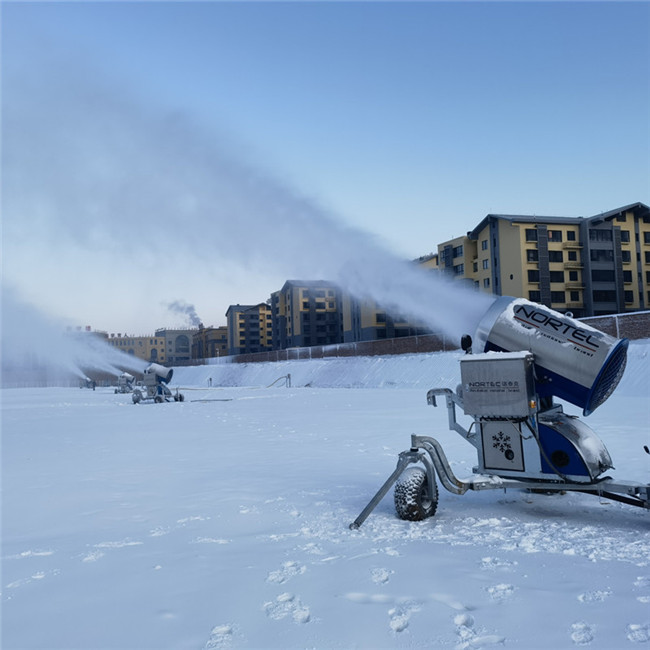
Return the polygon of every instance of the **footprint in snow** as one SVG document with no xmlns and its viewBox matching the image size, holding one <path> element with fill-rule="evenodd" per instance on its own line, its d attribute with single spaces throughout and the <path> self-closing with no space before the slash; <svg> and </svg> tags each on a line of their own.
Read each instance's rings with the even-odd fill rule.
<svg viewBox="0 0 650 650">
<path fill-rule="evenodd" d="M 645 643 L 650 641 L 650 624 L 629 624 L 626 629 L 626 634 L 628 641 L 636 643 Z"/>
<path fill-rule="evenodd" d="M 393 632 L 398 633 L 402 632 L 408 627 L 412 614 L 421 610 L 421 606 L 417 603 L 413 601 L 400 602 L 396 607 L 394 607 L 388 610 L 388 614 L 390 618 L 389 625 L 390 628 Z"/>
<path fill-rule="evenodd" d="M 608 598 L 613 593 L 609 588 L 604 590 L 596 590 L 583 593 L 578 596 L 578 600 L 582 603 L 589 604 L 593 603 L 602 602 Z"/>
<path fill-rule="evenodd" d="M 301 603 L 299 598 L 290 593 L 282 593 L 273 601 L 264 603 L 263 608 L 267 616 L 274 620 L 280 620 L 290 616 L 296 624 L 301 624 L 308 623 L 311 617 L 309 608 Z"/>
<path fill-rule="evenodd" d="M 486 589 L 488 593 L 492 599 L 498 602 L 502 602 L 510 598 L 513 594 L 515 590 L 515 586 L 508 584 L 497 584 Z"/>
<path fill-rule="evenodd" d="M 571 625 L 570 637 L 574 644 L 579 645 L 589 645 L 594 639 L 594 628 L 590 625 L 584 622 L 578 622 Z"/>
<path fill-rule="evenodd" d="M 491 645 L 501 645 L 505 643 L 506 639 L 500 635 L 490 634 L 479 634 L 474 627 L 474 619 L 470 614 L 466 613 L 458 614 L 454 617 L 454 622 L 459 640 L 455 647 L 455 650 L 466 650 L 472 648 L 479 648 Z"/>
<path fill-rule="evenodd" d="M 383 568 L 374 568 L 371 575 L 372 581 L 376 584 L 384 584 L 388 582 L 393 571 Z"/>
<path fill-rule="evenodd" d="M 288 561 L 283 563 L 280 569 L 269 573 L 267 577 L 266 581 L 270 583 L 282 584 L 295 576 L 303 574 L 306 570 L 306 566 L 302 565 L 294 561 Z"/>
<path fill-rule="evenodd" d="M 212 629 L 211 634 L 209 639 L 204 647 L 204 650 L 226 650 L 233 647 L 233 638 L 234 630 L 232 625 L 228 624 L 225 624 L 216 626 Z"/>
</svg>

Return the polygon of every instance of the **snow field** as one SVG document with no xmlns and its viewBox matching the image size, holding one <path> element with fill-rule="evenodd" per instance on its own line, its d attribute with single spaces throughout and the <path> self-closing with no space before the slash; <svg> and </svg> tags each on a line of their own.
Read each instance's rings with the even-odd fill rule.
<svg viewBox="0 0 650 650">
<path fill-rule="evenodd" d="M 454 384 L 454 354 L 422 357 L 299 362 L 280 368 L 273 364 L 228 365 L 178 369 L 174 380 L 185 392 L 186 402 L 132 405 L 130 395 L 115 395 L 112 389 L 14 389 L 2 391 L 2 648 L 501 648 L 636 648 L 650 643 L 650 512 L 580 494 L 550 495 L 495 491 L 455 496 L 441 488 L 437 515 L 421 523 L 397 520 L 390 493 L 357 532 L 347 528 L 394 468 L 400 451 L 408 448 L 411 432 L 437 436 L 459 478 L 469 475 L 475 460 L 475 451 L 447 427 L 447 409 L 426 406 L 426 388 Z M 641 451 L 648 438 L 646 345 L 635 345 L 621 388 L 586 421 L 603 439 L 614 459 L 616 478 L 647 482 L 650 458 Z M 290 371 L 293 388 L 263 388 Z M 364 385 L 370 388 L 318 387 L 325 384 Z M 206 372 L 213 373 L 213 389 L 207 388 Z M 228 371 L 229 387 L 217 374 Z"/>
</svg>

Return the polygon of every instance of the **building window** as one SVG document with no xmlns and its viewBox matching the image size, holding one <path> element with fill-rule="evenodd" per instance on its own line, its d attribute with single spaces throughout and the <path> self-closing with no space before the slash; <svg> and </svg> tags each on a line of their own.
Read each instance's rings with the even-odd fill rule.
<svg viewBox="0 0 650 650">
<path fill-rule="evenodd" d="M 596 262 L 612 262 L 614 258 L 613 250 L 592 249 L 590 252 L 590 257 L 591 261 Z"/>
<path fill-rule="evenodd" d="M 631 261 L 631 251 L 627 250 L 623 250 L 621 251 L 622 257 L 622 262 L 625 263 L 630 263 Z"/>
<path fill-rule="evenodd" d="M 570 282 L 574 282 L 578 281 L 578 272 L 576 271 L 569 271 L 569 280 Z"/>
<path fill-rule="evenodd" d="M 620 214 L 616 216 L 616 221 L 619 222 L 625 222 L 626 220 L 626 215 L 624 214 Z"/>
<path fill-rule="evenodd" d="M 553 283 L 563 283 L 564 281 L 564 271 L 550 271 L 550 282 Z"/>
<path fill-rule="evenodd" d="M 568 261 L 577 261 L 577 251 L 568 251 Z"/>
<path fill-rule="evenodd" d="M 483 280 L 483 284 L 484 288 L 489 288 L 490 286 L 490 279 L 488 278 L 486 278 Z"/>
<path fill-rule="evenodd" d="M 633 281 L 632 271 L 626 270 L 627 271 L 623 271 L 623 277 L 624 283 L 632 283 Z"/>
<path fill-rule="evenodd" d="M 607 241 L 612 241 L 612 231 L 608 230 L 604 230 L 590 229 L 589 232 L 589 237 L 590 241 L 598 241 L 602 242 Z"/>
<path fill-rule="evenodd" d="M 634 292 L 632 291 L 624 291 L 624 297 L 625 303 L 633 303 L 634 301 Z"/>
<path fill-rule="evenodd" d="M 462 257 L 463 255 L 463 246 L 461 245 L 453 248 L 452 253 L 452 257 L 456 258 L 457 257 Z"/>
<path fill-rule="evenodd" d="M 621 242 L 625 243 L 629 243 L 630 241 L 630 232 L 625 230 L 621 230 L 620 236 L 621 238 Z"/>
<path fill-rule="evenodd" d="M 537 249 L 526 249 L 527 261 L 530 262 L 537 262 L 539 258 L 539 254 Z"/>
<path fill-rule="evenodd" d="M 473 262 L 473 272 L 477 272 L 478 270 L 478 262 Z"/>
<path fill-rule="evenodd" d="M 591 270 L 592 281 L 597 282 L 615 282 L 615 272 L 612 270 Z"/>
<path fill-rule="evenodd" d="M 541 298 L 541 292 L 539 291 L 529 291 L 529 300 L 535 302 L 540 302 Z"/>
<path fill-rule="evenodd" d="M 563 262 L 563 252 L 561 251 L 549 251 L 549 262 Z"/>
<path fill-rule="evenodd" d="M 453 271 L 455 275 L 463 275 L 464 273 L 464 264 L 460 264 L 453 267 Z"/>
<path fill-rule="evenodd" d="M 593 298 L 594 302 L 616 302 L 616 291 L 612 290 L 594 290 L 593 293 Z"/>
<path fill-rule="evenodd" d="M 551 242 L 562 242 L 562 231 L 558 230 L 549 230 L 548 233 L 548 241 Z"/>
<path fill-rule="evenodd" d="M 485 270 L 489 268 L 489 261 L 488 259 L 484 259 L 482 262 L 482 268 Z"/>
<path fill-rule="evenodd" d="M 579 302 L 580 300 L 580 296 L 579 291 L 570 291 L 570 298 L 571 302 Z"/>
<path fill-rule="evenodd" d="M 650 232 L 647 232 L 647 231 L 643 233 L 644 244 L 650 244 Z"/>
<path fill-rule="evenodd" d="M 551 302 L 553 303 L 557 303 L 561 304 L 565 303 L 566 299 L 564 291 L 552 291 L 551 294 Z"/>
<path fill-rule="evenodd" d="M 487 240 L 482 240 L 481 245 L 481 249 L 483 250 L 487 250 L 488 248 L 488 240 L 486 239 Z"/>
<path fill-rule="evenodd" d="M 525 237 L 527 242 L 534 242 L 538 241 L 538 237 L 537 230 L 535 229 L 526 229 L 525 232 Z"/>
<path fill-rule="evenodd" d="M 576 239 L 576 235 L 575 231 L 567 231 L 567 241 L 575 241 Z"/>
<path fill-rule="evenodd" d="M 539 271 L 537 270 L 528 270 L 527 275 L 528 273 L 528 282 L 533 283 L 539 283 Z"/>
</svg>

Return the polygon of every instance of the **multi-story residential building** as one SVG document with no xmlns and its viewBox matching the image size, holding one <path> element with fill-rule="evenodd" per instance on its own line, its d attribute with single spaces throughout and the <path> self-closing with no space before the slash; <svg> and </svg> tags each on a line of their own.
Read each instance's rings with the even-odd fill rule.
<svg viewBox="0 0 650 650">
<path fill-rule="evenodd" d="M 118 333 L 106 334 L 106 342 L 121 351 L 149 362 L 164 364 L 167 360 L 165 338 L 160 336 L 130 336 L 126 334 Z"/>
<path fill-rule="evenodd" d="M 272 334 L 271 307 L 265 303 L 260 303 L 256 305 L 230 305 L 226 313 L 227 323 L 227 354 L 232 355 L 268 351 L 272 350 Z"/>
<path fill-rule="evenodd" d="M 335 284 L 325 281 L 298 281 L 288 280 L 282 288 L 271 295 L 271 303 L 273 318 L 273 349 L 333 344 L 343 342 L 342 303 L 342 292 Z"/>
<path fill-rule="evenodd" d="M 343 294 L 342 302 L 343 342 L 367 341 L 412 336 L 431 333 L 428 329 L 417 325 L 405 318 L 382 309 L 372 300 L 359 300 L 347 294 Z"/>
<path fill-rule="evenodd" d="M 415 263 L 427 269 L 434 270 L 439 270 L 440 267 L 439 262 L 439 257 L 438 253 L 430 253 L 430 254 L 422 256 L 414 260 L 414 264 Z"/>
<path fill-rule="evenodd" d="M 439 268 L 471 281 L 482 290 L 493 294 L 523 297 L 545 304 L 561 312 L 571 311 L 575 317 L 580 317 L 646 309 L 650 303 L 650 209 L 640 202 L 588 218 L 552 217 L 488 214 L 468 235 L 438 245 Z"/>
<path fill-rule="evenodd" d="M 192 359 L 199 359 L 226 356 L 228 352 L 228 332 L 227 327 L 223 326 L 215 327 L 204 327 L 201 323 L 198 330 L 193 336 L 191 353 Z"/>
<path fill-rule="evenodd" d="M 169 364 L 188 361 L 191 359 L 191 345 L 194 334 L 199 330 L 196 329 L 159 329 L 155 331 L 155 338 L 162 338 L 164 341 L 166 362 Z"/>
</svg>

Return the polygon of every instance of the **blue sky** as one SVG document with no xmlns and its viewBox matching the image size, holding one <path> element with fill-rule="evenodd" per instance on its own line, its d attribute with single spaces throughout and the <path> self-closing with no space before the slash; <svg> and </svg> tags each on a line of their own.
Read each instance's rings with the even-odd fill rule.
<svg viewBox="0 0 650 650">
<path fill-rule="evenodd" d="M 394 254 L 410 259 L 435 250 L 438 243 L 471 230 L 487 213 L 587 216 L 638 201 L 648 202 L 650 170 L 650 5 L 646 2 L 283 2 L 126 2 L 2 3 L 3 109 L 9 112 L 21 85 L 49 85 L 55 103 L 75 100 L 65 83 L 53 84 L 52 77 L 78 68 L 89 84 L 100 83 L 138 104 L 147 115 L 180 116 L 225 142 L 245 162 L 263 170 L 332 213 L 343 223 L 371 232 Z M 258 299 L 250 291 L 237 302 L 262 302 L 276 286 L 260 288 Z M 3 171 L 14 163 L 5 155 Z M 37 299 L 35 285 L 25 292 Z M 23 271 L 19 283 L 29 288 Z"/>
</svg>

